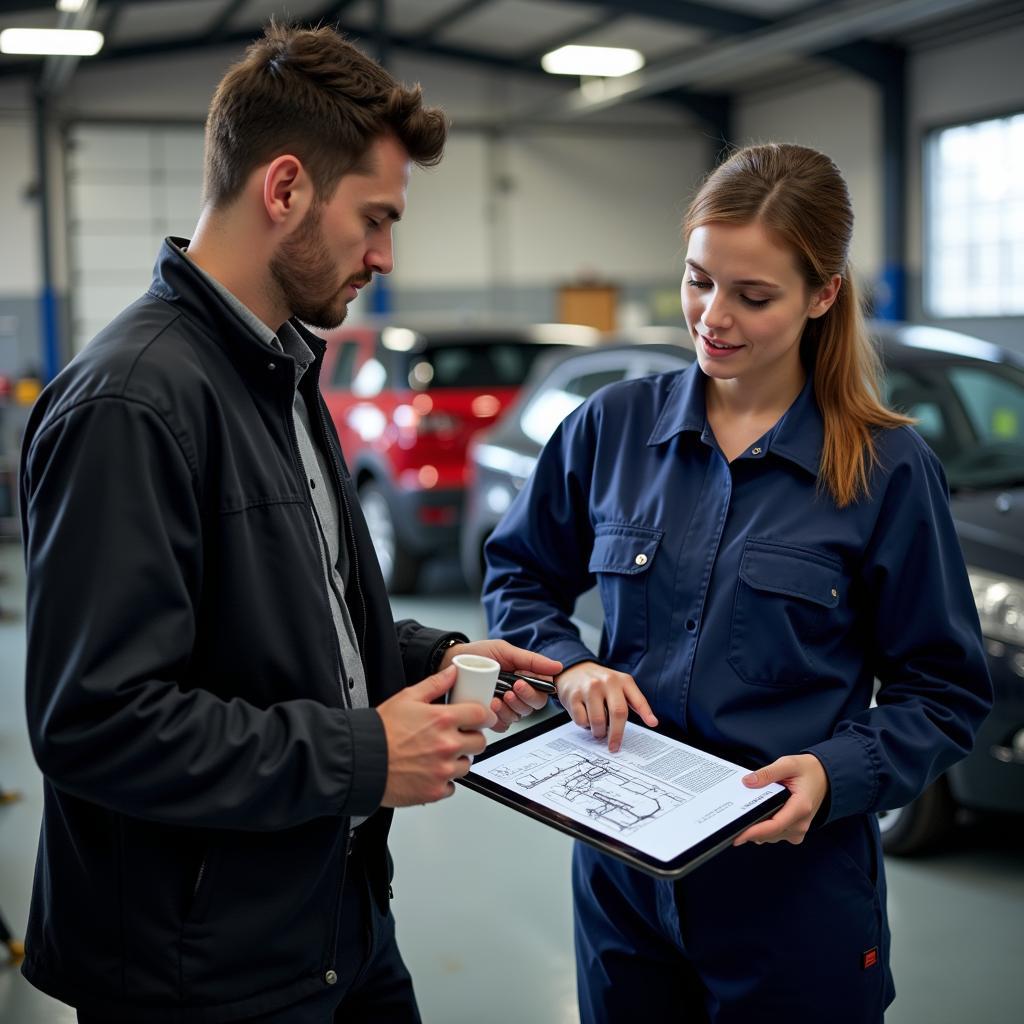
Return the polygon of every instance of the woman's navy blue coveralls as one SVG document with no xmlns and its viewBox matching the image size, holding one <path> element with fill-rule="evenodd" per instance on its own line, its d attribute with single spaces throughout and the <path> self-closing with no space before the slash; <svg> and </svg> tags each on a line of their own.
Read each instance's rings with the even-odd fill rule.
<svg viewBox="0 0 1024 1024">
<path fill-rule="evenodd" d="M 934 454 L 909 427 L 880 432 L 869 498 L 839 510 L 817 477 L 824 428 L 810 379 L 782 420 L 730 464 L 718 447 L 705 415 L 704 376 L 696 364 L 683 371 L 619 384 L 602 390 L 564 422 L 543 451 L 533 475 L 488 543 L 485 603 L 492 634 L 562 661 L 566 667 L 591 659 L 634 676 L 662 724 L 682 738 L 745 764 L 766 764 L 785 754 L 813 752 L 828 772 L 829 796 L 804 844 L 751 844 L 728 850 L 676 884 L 654 880 L 580 845 L 574 859 L 578 979 L 583 1020 L 762 1022 L 857 1024 L 879 1020 L 894 994 L 889 968 L 884 876 L 874 811 L 905 805 L 968 749 L 992 698 L 976 611 L 950 513 L 944 475 Z M 607 621 L 597 657 L 583 645 L 570 619 L 576 597 L 598 582 Z M 878 679 L 877 707 L 870 707 L 874 678 Z"/>
</svg>

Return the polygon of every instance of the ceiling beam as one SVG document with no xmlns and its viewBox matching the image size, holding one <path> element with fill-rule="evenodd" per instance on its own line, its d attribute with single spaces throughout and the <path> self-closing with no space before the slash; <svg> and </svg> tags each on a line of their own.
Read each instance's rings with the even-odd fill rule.
<svg viewBox="0 0 1024 1024">
<path fill-rule="evenodd" d="M 219 36 L 226 30 L 237 13 L 247 4 L 249 0 L 229 0 L 212 19 L 205 30 L 206 34 L 213 36 Z"/>
<path fill-rule="evenodd" d="M 491 3 L 491 0 L 463 0 L 463 2 L 439 16 L 417 32 L 414 39 L 421 42 L 427 42 L 480 8 Z"/>
<path fill-rule="evenodd" d="M 200 51 L 216 48 L 245 46 L 262 36 L 262 26 L 226 32 L 215 39 L 205 34 L 183 36 L 103 48 L 95 57 L 89 58 L 91 64 L 110 63 L 133 59 L 154 57 L 189 51 Z M 413 37 L 387 32 L 386 40 L 392 47 L 423 53 L 427 55 L 466 61 L 506 70 L 521 70 L 514 59 L 436 43 L 418 45 Z M 344 24 L 333 19 L 310 19 L 314 23 L 321 20 L 334 25 L 347 36 L 366 39 L 367 43 L 372 42 L 373 30 Z M 36 58 L 26 62 L 0 68 L 0 75 L 15 72 L 24 74 L 32 65 L 40 63 Z"/>
<path fill-rule="evenodd" d="M 526 112 L 526 117 L 569 119 L 612 108 L 625 102 L 653 96 L 672 88 L 697 85 L 709 77 L 784 55 L 805 56 L 845 45 L 864 35 L 896 31 L 921 20 L 975 6 L 980 0 L 871 0 L 867 2 L 818 9 L 806 17 L 788 20 L 749 33 L 735 40 L 719 41 L 711 48 L 687 61 L 663 61 L 622 78 L 603 81 L 586 89 L 576 90 L 557 102 Z"/>
<path fill-rule="evenodd" d="M 229 30 L 218 36 L 206 33 L 150 42 L 106 47 L 95 57 L 89 59 L 93 62 L 107 63 L 222 47 L 245 46 L 259 38 L 262 28 Z M 429 41 L 424 44 L 418 37 L 386 33 L 386 43 L 395 49 L 475 64 L 494 70 L 522 73 L 543 78 L 550 83 L 551 77 L 541 70 L 534 54 L 527 58 L 487 54 Z M 664 98 L 666 102 L 700 118 L 718 135 L 725 123 L 726 97 L 710 96 L 702 99 L 699 93 L 680 89 L 669 92 Z M 37 58 L 0 65 L 0 78 L 12 75 L 30 73 L 42 63 Z M 347 35 L 364 38 L 369 46 L 373 41 L 370 31 L 337 23 L 338 29 Z M 314 22 L 335 23 L 334 13 L 343 5 L 335 3 L 310 21 Z"/>
<path fill-rule="evenodd" d="M 664 19 L 674 24 L 742 34 L 777 26 L 771 20 L 677 0 L 563 0 L 603 13 L 591 24 L 548 40 L 542 48 L 532 47 L 530 52 L 510 57 L 436 43 L 429 38 L 457 15 L 462 17 L 488 0 L 468 0 L 415 35 L 398 35 L 387 31 L 375 35 L 354 27 L 338 25 L 347 34 L 364 37 L 369 44 L 380 38 L 386 46 L 436 57 L 464 61 L 495 69 L 541 74 L 537 61 L 543 52 L 603 27 L 629 14 Z M 171 53 L 247 44 L 259 37 L 260 28 L 226 30 L 242 0 L 229 0 L 213 23 L 200 34 L 116 47 L 108 35 L 108 46 L 91 61 L 105 62 L 148 57 Z M 726 122 L 728 106 L 725 95 L 701 93 L 685 86 L 697 84 L 697 80 L 652 89 L 650 96 L 660 92 L 665 101 L 684 108 L 715 128 Z M 878 80 L 886 61 L 872 50 L 876 44 L 861 42 L 831 48 L 824 55 Z M 315 23 L 335 23 L 356 0 L 333 0 L 309 20 Z M 33 71 L 32 62 L 19 60 L 0 66 L 0 77 Z M 54 0 L 12 0 L 20 9 L 50 7 Z M 104 14 L 115 20 L 124 6 L 124 0 L 104 5 Z M 133 6 L 160 0 L 132 0 Z"/>
<path fill-rule="evenodd" d="M 40 97 L 56 96 L 66 87 L 79 63 L 81 57 L 68 55 L 50 55 L 44 60 L 37 84 L 37 91 Z M 57 24 L 60 29 L 73 30 L 88 30 L 92 28 L 97 9 L 95 0 L 86 0 L 76 12 L 60 12 Z"/>
<path fill-rule="evenodd" d="M 729 34 L 740 34 L 763 28 L 774 23 L 771 19 L 714 6 L 707 3 L 686 2 L 682 0 L 559 0 L 563 3 L 576 4 L 626 15 L 639 16 L 671 22 L 678 25 L 705 29 L 714 33 Z"/>
<path fill-rule="evenodd" d="M 531 46 L 529 50 L 520 54 L 517 59 L 517 63 L 524 67 L 536 68 L 542 56 L 551 51 L 575 42 L 582 37 L 605 28 L 620 20 L 625 16 L 625 12 L 609 11 L 605 15 L 586 26 L 577 28 L 571 32 L 562 31 L 559 35 L 550 37 L 544 42 Z"/>
<path fill-rule="evenodd" d="M 105 41 L 109 42 L 114 37 L 119 23 L 124 11 L 126 0 L 113 0 L 103 6 L 103 23 L 98 27 L 104 36 Z"/>
<path fill-rule="evenodd" d="M 52 10 L 57 15 L 56 0 L 0 0 L 0 14 L 7 16 L 47 9 Z M 132 0 L 133 6 L 144 6 L 145 4 L 163 2 L 163 0 Z M 113 0 L 116 4 L 119 0 Z"/>
<path fill-rule="evenodd" d="M 330 3 L 317 14 L 308 17 L 302 20 L 312 25 L 321 24 L 328 24 L 336 22 L 356 0 L 334 0 L 334 2 Z"/>
</svg>

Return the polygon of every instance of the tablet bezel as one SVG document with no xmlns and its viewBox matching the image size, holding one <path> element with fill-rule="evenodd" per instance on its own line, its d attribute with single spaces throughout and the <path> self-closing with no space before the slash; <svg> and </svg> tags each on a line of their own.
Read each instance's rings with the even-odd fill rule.
<svg viewBox="0 0 1024 1024">
<path fill-rule="evenodd" d="M 513 792 L 488 778 L 470 771 L 466 776 L 456 779 L 457 783 L 509 807 L 617 858 L 638 869 L 662 879 L 679 879 L 727 847 L 743 830 L 775 813 L 789 797 L 789 791 L 780 791 L 684 851 L 670 861 L 663 861 L 641 851 L 620 840 L 604 834 L 553 809 Z M 489 744 L 485 751 L 474 758 L 474 764 L 479 764 L 493 756 L 562 726 L 571 720 L 569 713 L 563 710 L 532 726 Z"/>
</svg>

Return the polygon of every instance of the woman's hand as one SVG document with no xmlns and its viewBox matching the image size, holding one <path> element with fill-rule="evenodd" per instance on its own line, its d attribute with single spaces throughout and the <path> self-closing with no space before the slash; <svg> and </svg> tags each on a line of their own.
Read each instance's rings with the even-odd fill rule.
<svg viewBox="0 0 1024 1024">
<path fill-rule="evenodd" d="M 561 663 L 538 654 L 514 646 L 505 641 L 488 639 L 454 646 L 447 649 L 441 662 L 441 669 L 447 668 L 457 654 L 471 654 L 491 658 L 499 662 L 503 671 L 519 672 L 549 680 L 562 669 Z M 490 708 L 498 716 L 498 722 L 491 728 L 496 732 L 504 732 L 509 726 L 527 715 L 546 706 L 549 695 L 536 690 L 523 680 L 519 680 L 505 693 L 491 701 Z"/>
<path fill-rule="evenodd" d="M 812 754 L 786 756 L 744 777 L 742 782 L 751 789 L 761 788 L 771 782 L 780 783 L 792 794 L 775 815 L 748 828 L 734 840 L 733 846 L 740 846 L 747 842 L 760 844 L 784 841 L 800 845 L 809 829 L 812 821 L 828 794 L 829 781 L 821 762 Z"/>
<path fill-rule="evenodd" d="M 654 727 L 659 723 L 632 676 L 589 661 L 578 663 L 555 678 L 559 700 L 568 711 L 576 724 L 590 729 L 595 738 L 602 739 L 607 733 L 609 750 L 614 753 L 620 747 L 629 709 L 633 709 L 648 726 Z"/>
</svg>

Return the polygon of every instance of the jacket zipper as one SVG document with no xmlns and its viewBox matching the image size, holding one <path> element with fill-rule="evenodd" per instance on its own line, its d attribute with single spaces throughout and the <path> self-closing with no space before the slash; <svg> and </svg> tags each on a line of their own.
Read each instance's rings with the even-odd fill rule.
<svg viewBox="0 0 1024 1024">
<path fill-rule="evenodd" d="M 352 576 L 362 609 L 359 657 L 366 648 L 366 635 L 367 611 L 359 574 L 359 561 L 356 549 L 353 519 L 337 452 L 331 440 L 324 415 L 322 399 L 318 387 L 316 393 L 316 404 L 322 442 L 330 453 L 332 466 L 335 474 L 335 484 L 344 509 L 347 531 L 346 536 L 339 539 L 348 547 L 351 558 Z M 346 836 L 345 849 L 338 900 L 335 908 L 334 929 L 331 947 L 330 964 L 335 963 L 340 926 L 340 915 L 352 838 L 351 830 Z M 353 543 L 348 544 L 349 537 Z"/>
<path fill-rule="evenodd" d="M 203 880 L 207 865 L 207 857 L 204 855 L 199 867 L 193 890 L 193 903 L 196 900 Z"/>
<path fill-rule="evenodd" d="M 344 486 L 338 456 L 329 434 L 324 417 L 322 400 L 318 384 L 315 390 L 317 414 L 321 435 L 320 439 L 330 454 L 331 462 L 335 475 L 335 484 L 343 505 L 348 533 L 338 540 L 347 546 L 351 555 L 353 577 L 362 612 L 359 657 L 365 648 L 367 611 L 359 574 L 358 556 L 355 549 L 354 526 L 349 502 Z M 336 959 L 340 922 L 341 905 L 347 873 L 347 865 L 351 842 L 351 832 L 347 832 L 340 877 L 334 909 L 334 922 L 326 970 L 332 970 Z M 302 469 L 302 461 L 294 425 L 293 410 L 289 407 L 285 416 L 296 470 Z M 351 698 L 343 678 L 341 684 L 344 705 L 351 709 Z M 314 514 L 311 497 L 305 487 L 304 474 L 300 474 L 310 516 Z M 332 630 L 338 667 L 343 670 L 339 641 Z M 326 590 L 328 585 L 325 580 L 323 593 L 330 603 Z M 316 537 L 317 548 L 320 549 L 321 539 Z M 349 536 L 353 542 L 348 546 Z M 343 671 L 338 676 L 346 676 Z"/>
<path fill-rule="evenodd" d="M 338 939 L 340 928 L 340 915 L 342 911 L 342 905 L 352 838 L 352 833 L 350 829 L 346 835 L 344 850 L 342 861 L 340 882 L 333 917 L 334 923 L 328 960 L 324 971 L 333 969 L 337 956 Z"/>
</svg>

